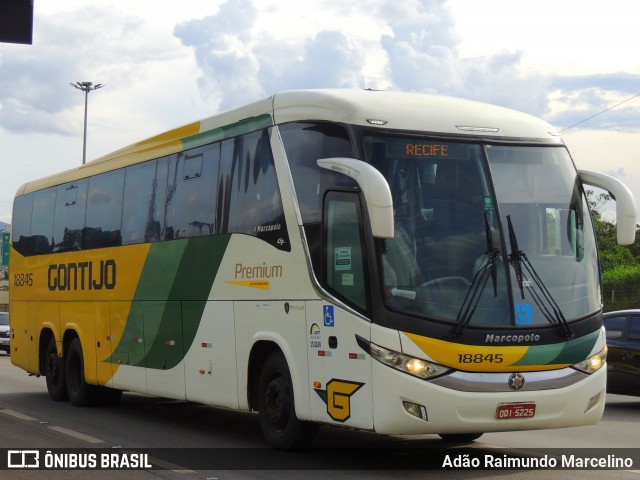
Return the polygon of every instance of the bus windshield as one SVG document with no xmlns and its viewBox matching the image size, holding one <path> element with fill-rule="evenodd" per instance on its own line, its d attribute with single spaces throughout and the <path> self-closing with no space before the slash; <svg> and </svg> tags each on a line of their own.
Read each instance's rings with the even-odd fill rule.
<svg viewBox="0 0 640 480">
<path fill-rule="evenodd" d="M 544 146 L 500 146 L 440 141 L 409 136 L 370 136 L 362 137 L 365 158 L 382 173 L 389 183 L 394 203 L 394 238 L 386 240 L 380 257 L 385 302 L 390 309 L 403 313 L 447 321 L 457 325 L 496 325 L 529 327 L 556 323 L 565 324 L 593 312 L 599 308 L 598 264 L 593 230 L 585 198 L 577 182 L 577 173 L 565 148 Z"/>
</svg>

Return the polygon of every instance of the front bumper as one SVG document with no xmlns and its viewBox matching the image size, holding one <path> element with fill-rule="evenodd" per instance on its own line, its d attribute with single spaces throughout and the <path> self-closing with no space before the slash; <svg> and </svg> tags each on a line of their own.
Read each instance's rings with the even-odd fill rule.
<svg viewBox="0 0 640 480">
<path fill-rule="evenodd" d="M 535 390 L 524 388 L 518 391 L 468 391 L 472 388 L 452 388 L 425 381 L 396 371 L 374 360 L 372 367 L 374 371 L 372 376 L 375 380 L 373 385 L 374 419 L 375 431 L 384 434 L 477 433 L 569 427 L 593 424 L 598 422 L 603 413 L 605 401 L 606 367 L 578 381 L 565 385 L 551 382 L 548 389 Z M 532 418 L 497 419 L 498 405 L 505 403 L 520 403 L 535 402 L 536 412 Z M 409 402 L 425 407 L 427 419 L 418 418 L 406 411 L 403 402 Z M 472 385 L 473 374 L 466 374 Z M 532 373 L 523 372 L 524 377 Z"/>
</svg>

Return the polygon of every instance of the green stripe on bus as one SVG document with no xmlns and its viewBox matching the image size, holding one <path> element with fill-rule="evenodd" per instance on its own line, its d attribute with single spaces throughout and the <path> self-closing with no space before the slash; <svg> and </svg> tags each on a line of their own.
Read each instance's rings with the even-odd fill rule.
<svg viewBox="0 0 640 480">
<path fill-rule="evenodd" d="M 231 235 L 223 235 L 198 237 L 190 239 L 156 243 L 151 246 L 121 340 L 108 361 L 155 369 L 171 369 L 181 361 L 193 342 L 216 275 Z"/>
<path fill-rule="evenodd" d="M 563 343 L 543 345 L 538 345 L 530 346 L 524 356 L 514 363 L 514 366 L 544 365 L 551 364 L 555 358 L 557 358 L 560 353 L 565 346 L 564 341 Z"/>
<path fill-rule="evenodd" d="M 582 361 L 589 356 L 600 335 L 600 329 L 585 336 L 569 341 L 557 344 L 533 346 L 529 348 L 527 352 L 514 366 L 558 364 L 574 364 Z"/>
<path fill-rule="evenodd" d="M 260 130 L 269 127 L 273 125 L 273 121 L 270 114 L 263 114 L 243 120 L 236 123 L 213 129 L 202 132 L 183 139 L 182 142 L 185 150 L 209 144 L 248 133 Z"/>
<path fill-rule="evenodd" d="M 173 287 L 174 280 L 177 274 L 184 253 L 187 247 L 187 240 L 159 242 L 151 244 L 134 297 L 134 302 L 146 300 L 167 300 Z"/>
<path fill-rule="evenodd" d="M 555 359 L 555 363 L 559 363 L 574 364 L 582 361 L 588 358 L 600 335 L 600 330 L 596 330 L 596 331 L 582 337 L 573 340 L 566 343 L 564 349 L 560 352 L 559 356 Z"/>
</svg>

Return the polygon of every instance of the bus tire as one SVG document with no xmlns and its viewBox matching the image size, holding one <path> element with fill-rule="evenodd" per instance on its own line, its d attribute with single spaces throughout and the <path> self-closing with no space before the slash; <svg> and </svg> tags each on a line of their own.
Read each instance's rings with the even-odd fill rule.
<svg viewBox="0 0 640 480">
<path fill-rule="evenodd" d="M 95 404 L 97 390 L 96 386 L 87 384 L 84 373 L 84 362 L 81 341 L 77 337 L 72 340 L 67 350 L 66 361 L 66 376 L 67 390 L 70 402 L 75 406 L 81 407 Z"/>
<path fill-rule="evenodd" d="M 454 443 L 466 443 L 471 442 L 479 438 L 484 433 L 459 433 L 455 434 L 438 434 L 444 441 Z"/>
<path fill-rule="evenodd" d="M 284 449 L 298 448 L 310 445 L 316 436 L 318 425 L 312 423 L 300 421 L 296 416 L 295 412 L 294 393 L 289 369 L 285 357 L 279 352 L 275 352 L 268 357 L 260 373 L 258 384 L 258 398 L 259 420 L 262 432 L 267 442 L 274 447 Z"/>
<path fill-rule="evenodd" d="M 45 352 L 45 376 L 47 389 L 51 399 L 55 401 L 64 401 L 68 400 L 66 380 L 66 371 L 65 358 L 58 356 L 57 348 L 55 339 L 52 335 L 47 345 Z"/>
</svg>

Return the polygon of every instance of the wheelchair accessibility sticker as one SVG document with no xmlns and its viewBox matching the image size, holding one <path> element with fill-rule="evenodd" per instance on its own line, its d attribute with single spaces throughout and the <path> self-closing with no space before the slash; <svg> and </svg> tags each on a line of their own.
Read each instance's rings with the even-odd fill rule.
<svg viewBox="0 0 640 480">
<path fill-rule="evenodd" d="M 529 325 L 533 324 L 533 313 L 531 304 L 519 303 L 515 303 L 515 316 L 517 325 Z"/>
<path fill-rule="evenodd" d="M 324 326 L 329 327 L 334 327 L 335 323 L 334 312 L 334 306 L 332 305 L 323 305 Z"/>
</svg>

